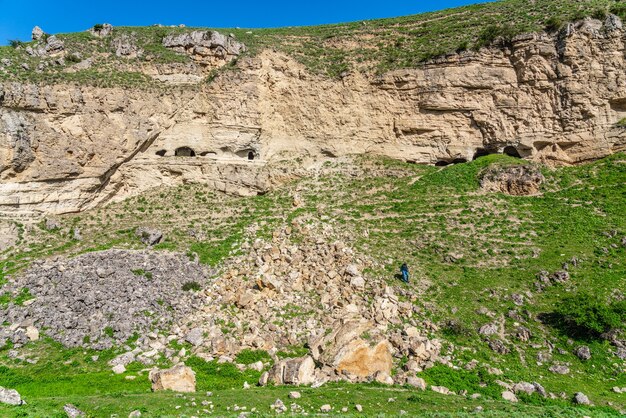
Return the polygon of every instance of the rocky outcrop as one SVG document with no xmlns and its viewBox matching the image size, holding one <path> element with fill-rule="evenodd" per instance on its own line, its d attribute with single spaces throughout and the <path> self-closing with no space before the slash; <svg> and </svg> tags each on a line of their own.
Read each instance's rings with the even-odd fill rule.
<svg viewBox="0 0 626 418">
<path fill-rule="evenodd" d="M 190 368 L 183 365 L 178 365 L 168 369 L 162 370 L 154 369 L 150 371 L 149 378 L 152 384 L 152 390 L 155 391 L 170 390 L 176 392 L 196 392 L 196 380 L 194 371 Z"/>
<path fill-rule="evenodd" d="M 518 165 L 516 166 L 493 166 L 481 175 L 480 183 L 482 189 L 488 192 L 500 192 L 511 195 L 523 196 L 528 195 L 535 195 L 539 193 L 541 185 L 545 179 L 539 168 L 529 165 Z"/>
<path fill-rule="evenodd" d="M 218 67 L 223 65 L 233 60 L 247 50 L 244 44 L 235 40 L 232 36 L 225 35 L 215 31 L 192 31 L 194 32 L 167 36 L 162 41 L 163 46 L 174 50 L 178 52 L 188 54 L 195 61 L 202 64 Z"/>
<path fill-rule="evenodd" d="M 59 213 L 81 211 L 114 199 L 123 199 L 150 188 L 197 181 L 213 185 L 216 189 L 241 194 L 263 193 L 271 188 L 273 175 L 286 173 L 274 168 L 274 162 L 301 158 L 313 162 L 345 155 L 369 153 L 425 164 L 465 162 L 477 156 L 499 152 L 551 164 L 575 164 L 626 150 L 626 130 L 618 122 L 626 117 L 626 94 L 624 33 L 614 16 L 606 22 L 584 20 L 555 35 L 542 33 L 517 36 L 510 46 L 451 55 L 417 68 L 393 71 L 377 77 L 349 72 L 339 81 L 315 76 L 291 58 L 266 50 L 253 57 L 239 57 L 235 70 L 225 72 L 211 83 L 179 88 L 172 94 L 161 91 L 111 89 L 58 85 L 40 86 L 11 83 L 0 84 L 0 211 L 10 214 L 48 212 Z M 219 66 L 232 59 L 245 48 L 232 38 L 211 32 L 193 32 L 165 38 L 166 46 Z M 172 66 L 167 73 L 156 72 L 154 76 L 193 81 L 184 68 Z"/>
</svg>

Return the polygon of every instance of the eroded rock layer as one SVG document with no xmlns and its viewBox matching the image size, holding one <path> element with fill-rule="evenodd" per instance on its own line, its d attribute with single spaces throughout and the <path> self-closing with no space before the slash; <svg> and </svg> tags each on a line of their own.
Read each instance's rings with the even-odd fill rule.
<svg viewBox="0 0 626 418">
<path fill-rule="evenodd" d="M 614 15 L 605 22 L 587 20 L 569 26 L 558 35 L 532 34 L 515 38 L 510 46 L 448 56 L 419 68 L 395 71 L 376 77 L 353 72 L 336 81 L 314 76 L 290 58 L 267 50 L 252 58 L 240 58 L 235 71 L 226 71 L 211 83 L 152 91 L 58 85 L 42 86 L 7 83 L 0 85 L 0 212 L 10 215 L 82 211 L 110 200 L 122 199 L 153 187 L 199 181 L 213 184 L 217 190 L 249 195 L 270 189 L 276 171 L 272 162 L 307 157 L 308 162 L 349 154 L 372 153 L 424 164 L 445 164 L 470 160 L 478 155 L 499 152 L 554 164 L 574 164 L 626 150 L 626 130 L 619 121 L 626 117 L 626 85 L 624 51 L 625 32 Z"/>
</svg>

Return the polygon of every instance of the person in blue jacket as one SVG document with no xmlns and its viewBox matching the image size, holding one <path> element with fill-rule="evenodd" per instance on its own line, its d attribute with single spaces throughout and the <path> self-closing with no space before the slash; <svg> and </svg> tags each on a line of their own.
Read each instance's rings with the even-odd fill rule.
<svg viewBox="0 0 626 418">
<path fill-rule="evenodd" d="M 409 283 L 409 274 L 408 267 L 406 263 L 403 263 L 401 267 L 402 281 L 406 283 Z"/>
</svg>

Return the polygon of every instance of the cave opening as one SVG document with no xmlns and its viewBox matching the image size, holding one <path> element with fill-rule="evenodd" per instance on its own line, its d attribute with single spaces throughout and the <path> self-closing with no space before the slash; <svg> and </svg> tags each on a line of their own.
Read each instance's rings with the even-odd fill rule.
<svg viewBox="0 0 626 418">
<path fill-rule="evenodd" d="M 180 157 L 194 157 L 196 156 L 195 152 L 192 148 L 188 147 L 180 147 L 175 150 L 175 156 Z"/>
<path fill-rule="evenodd" d="M 166 154 L 166 150 L 160 150 L 155 153 L 155 154 L 161 157 L 164 157 Z"/>
<path fill-rule="evenodd" d="M 253 151 L 249 151 L 247 156 L 248 160 L 250 160 L 251 161 L 255 159 L 255 156 Z"/>
<path fill-rule="evenodd" d="M 516 148 L 512 146 L 508 146 L 504 148 L 503 153 L 506 155 L 517 158 L 521 158 L 521 156 Z"/>
<path fill-rule="evenodd" d="M 435 166 L 441 167 L 446 166 L 447 166 L 451 163 L 450 162 L 442 160 L 435 162 Z"/>
<path fill-rule="evenodd" d="M 487 149 L 483 148 L 478 148 L 475 153 L 473 157 L 473 160 L 475 160 L 481 157 L 482 157 L 492 154 Z"/>
</svg>

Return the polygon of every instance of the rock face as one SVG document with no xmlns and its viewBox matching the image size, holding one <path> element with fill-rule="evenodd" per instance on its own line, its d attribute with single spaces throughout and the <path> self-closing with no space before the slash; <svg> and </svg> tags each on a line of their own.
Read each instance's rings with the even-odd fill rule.
<svg viewBox="0 0 626 418">
<path fill-rule="evenodd" d="M 164 370 L 152 370 L 149 374 L 149 378 L 152 383 L 152 390 L 154 391 L 169 390 L 177 392 L 195 392 L 196 388 L 196 383 L 195 374 L 192 369 L 183 365 L 179 365 L 172 368 Z"/>
<path fill-rule="evenodd" d="M 137 89 L 83 87 L 62 85 L 39 86 L 8 82 L 0 83 L 0 211 L 13 215 L 44 212 L 61 213 L 85 210 L 112 199 L 119 200 L 151 188 L 198 181 L 235 194 L 252 194 L 267 191 L 274 183 L 290 176 L 272 170 L 274 161 L 304 157 L 314 161 L 352 154 L 370 153 L 426 164 L 459 162 L 497 151 L 551 164 L 575 164 L 626 150 L 626 130 L 617 123 L 626 116 L 626 88 L 623 31 L 613 17 L 602 28 L 602 22 L 587 20 L 571 26 L 559 36 L 541 33 L 515 37 L 510 47 L 488 49 L 449 56 L 414 69 L 396 70 L 377 77 L 353 72 L 339 81 L 315 76 L 291 58 L 266 50 L 253 57 L 240 57 L 235 68 L 209 83 L 178 90 L 175 95 Z M 163 39 L 166 47 L 192 55 L 195 60 L 222 65 L 245 48 L 232 38 L 212 32 L 192 32 Z M 116 41 L 120 55 L 133 56 L 130 39 Z M 46 54 L 60 49 L 52 37 L 38 42 Z M 157 74 L 176 78 L 178 73 Z"/>
</svg>

